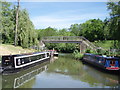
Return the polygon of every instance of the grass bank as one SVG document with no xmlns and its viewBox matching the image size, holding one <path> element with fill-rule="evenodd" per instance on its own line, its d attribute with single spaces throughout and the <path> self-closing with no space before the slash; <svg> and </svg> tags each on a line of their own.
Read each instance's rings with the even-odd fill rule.
<svg viewBox="0 0 120 90">
<path fill-rule="evenodd" d="M 114 41 L 112 40 L 106 40 L 102 41 L 96 41 L 92 43 L 99 47 L 101 47 L 105 49 L 110 49 L 110 47 L 113 47 L 114 43 Z"/>
<path fill-rule="evenodd" d="M 0 56 L 4 55 L 8 55 L 12 54 L 10 55 L 15 54 L 25 53 L 36 52 L 36 50 L 32 49 L 25 49 L 19 46 L 8 45 L 4 44 L 0 44 Z"/>
</svg>

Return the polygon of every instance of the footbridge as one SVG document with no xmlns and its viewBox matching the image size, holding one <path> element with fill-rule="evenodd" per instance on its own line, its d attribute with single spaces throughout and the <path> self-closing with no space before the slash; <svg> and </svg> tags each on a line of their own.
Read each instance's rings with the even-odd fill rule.
<svg viewBox="0 0 120 90">
<path fill-rule="evenodd" d="M 76 43 L 80 44 L 80 52 L 84 51 L 85 49 L 90 48 L 93 50 L 95 50 L 99 47 L 97 47 L 88 40 L 82 36 L 49 36 L 47 37 L 43 37 L 41 41 L 41 42 L 46 43 Z"/>
</svg>

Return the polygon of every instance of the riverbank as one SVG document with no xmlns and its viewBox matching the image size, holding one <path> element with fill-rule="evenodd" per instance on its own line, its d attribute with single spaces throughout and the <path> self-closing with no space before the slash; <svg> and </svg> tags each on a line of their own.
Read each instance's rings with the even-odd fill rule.
<svg viewBox="0 0 120 90">
<path fill-rule="evenodd" d="M 112 40 L 105 40 L 103 41 L 97 41 L 93 42 L 93 44 L 99 47 L 101 47 L 105 49 L 109 49 L 114 46 L 114 41 Z"/>
<path fill-rule="evenodd" d="M 12 54 L 10 55 L 14 54 L 27 53 L 36 52 L 38 50 L 30 49 L 25 49 L 19 46 L 10 45 L 2 44 L 0 46 L 0 56 L 4 55 L 8 55 Z"/>
</svg>

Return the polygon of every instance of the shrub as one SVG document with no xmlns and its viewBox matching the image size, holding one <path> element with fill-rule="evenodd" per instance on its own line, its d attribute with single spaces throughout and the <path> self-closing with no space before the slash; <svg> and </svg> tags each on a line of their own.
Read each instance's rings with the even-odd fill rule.
<svg viewBox="0 0 120 90">
<path fill-rule="evenodd" d="M 85 53 L 95 53 L 93 54 L 97 53 L 95 51 L 90 49 L 86 49 Z"/>
<path fill-rule="evenodd" d="M 82 54 L 77 50 L 76 49 L 73 53 L 74 58 L 77 59 L 82 59 L 83 55 L 84 54 Z"/>
</svg>

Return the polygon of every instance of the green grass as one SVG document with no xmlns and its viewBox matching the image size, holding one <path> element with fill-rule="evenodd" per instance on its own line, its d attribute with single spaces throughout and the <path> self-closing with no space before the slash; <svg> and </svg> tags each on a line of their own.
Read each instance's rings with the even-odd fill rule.
<svg viewBox="0 0 120 90">
<path fill-rule="evenodd" d="M 1 44 L 0 47 L 0 56 L 3 55 L 17 54 L 25 53 L 36 52 L 36 50 L 32 49 L 26 49 L 28 48 L 25 49 L 19 46 L 15 46 L 6 44 Z"/>
<path fill-rule="evenodd" d="M 110 49 L 110 47 L 113 47 L 113 40 L 107 40 L 103 41 L 96 41 L 92 43 L 99 47 L 102 47 L 104 49 Z"/>
<path fill-rule="evenodd" d="M 107 55 L 112 56 L 120 56 L 120 52 L 119 51 L 117 52 L 109 52 L 109 49 L 115 48 L 114 45 L 114 41 L 112 40 L 107 40 L 103 41 L 97 41 L 93 42 L 93 44 L 99 47 L 101 47 L 106 50 L 102 51 L 102 53 L 107 53 Z"/>
</svg>

